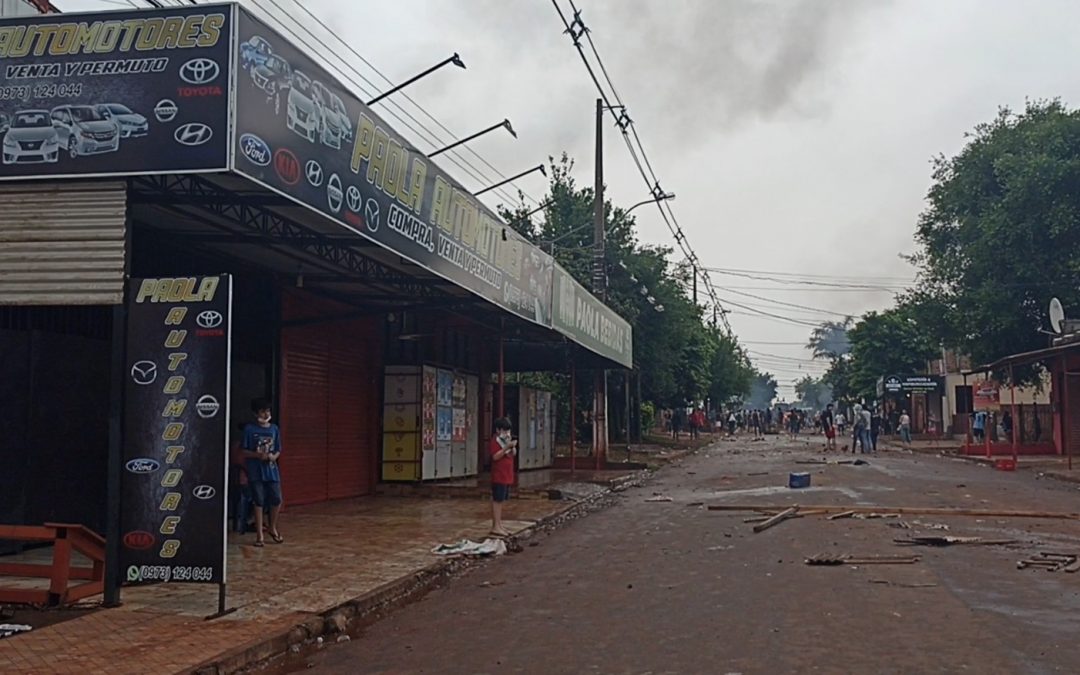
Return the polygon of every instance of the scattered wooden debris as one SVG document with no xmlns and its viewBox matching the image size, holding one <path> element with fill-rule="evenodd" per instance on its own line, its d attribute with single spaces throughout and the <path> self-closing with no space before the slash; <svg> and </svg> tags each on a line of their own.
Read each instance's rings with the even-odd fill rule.
<svg viewBox="0 0 1080 675">
<path fill-rule="evenodd" d="M 929 588 L 939 586 L 935 583 L 907 583 L 881 579 L 870 579 L 868 583 L 886 585 L 904 588 Z"/>
<path fill-rule="evenodd" d="M 846 518 L 849 518 L 855 515 L 855 511 L 849 510 L 828 516 L 827 520 L 834 520 Z"/>
<path fill-rule="evenodd" d="M 1016 544 L 1018 540 L 1012 539 L 991 539 L 979 537 L 951 536 L 916 536 L 903 539 L 894 539 L 894 543 L 901 545 L 905 545 L 912 546 L 916 545 L 929 546 L 948 546 L 960 544 L 965 545 L 1003 545 Z"/>
<path fill-rule="evenodd" d="M 672 502 L 673 498 L 672 497 L 659 494 L 655 494 L 649 497 L 644 500 L 646 502 Z"/>
<path fill-rule="evenodd" d="M 941 523 L 928 523 L 917 520 L 913 520 L 911 524 L 921 529 L 947 531 L 950 529 L 949 525 Z"/>
<path fill-rule="evenodd" d="M 911 529 L 911 525 L 905 521 L 901 520 L 898 520 L 895 522 L 886 523 L 890 527 L 900 529 Z"/>
<path fill-rule="evenodd" d="M 804 559 L 805 564 L 815 566 L 865 565 L 870 564 L 913 564 L 920 561 L 920 556 L 900 556 L 894 555 L 872 556 L 822 554 Z"/>
<path fill-rule="evenodd" d="M 769 475 L 769 472 L 765 471 L 761 472 L 751 472 L 744 475 L 748 476 L 760 476 Z"/>
<path fill-rule="evenodd" d="M 796 460 L 795 463 L 797 465 L 827 465 L 829 461 L 825 460 Z"/>
<path fill-rule="evenodd" d="M 1049 571 L 1063 571 L 1067 573 L 1074 573 L 1080 570 L 1080 555 L 1076 554 L 1067 554 L 1048 552 L 1039 552 L 1030 558 L 1023 560 L 1017 562 L 1017 569 L 1036 568 L 1040 568 Z"/>
<path fill-rule="evenodd" d="M 704 506 L 704 502 L 697 501 L 699 502 L 691 502 L 686 504 L 685 506 L 688 507 L 697 507 Z"/>
<path fill-rule="evenodd" d="M 775 525 L 796 515 L 799 511 L 799 506 L 795 505 L 769 518 L 753 527 L 754 533 L 759 533 Z"/>
<path fill-rule="evenodd" d="M 857 513 L 852 517 L 859 519 L 876 519 L 899 518 L 901 514 L 893 513 L 882 513 L 872 512 L 870 513 Z"/>
<path fill-rule="evenodd" d="M 895 517 L 902 514 L 913 515 L 956 516 L 1051 519 L 1080 520 L 1080 513 L 1014 510 L 969 509 L 932 507 L 846 506 L 814 505 L 804 509 L 818 511 L 822 513 L 837 514 L 850 511 L 854 514 L 863 513 L 891 514 Z M 779 511 L 787 507 L 770 505 L 720 504 L 710 504 L 707 509 L 722 511 Z"/>
</svg>

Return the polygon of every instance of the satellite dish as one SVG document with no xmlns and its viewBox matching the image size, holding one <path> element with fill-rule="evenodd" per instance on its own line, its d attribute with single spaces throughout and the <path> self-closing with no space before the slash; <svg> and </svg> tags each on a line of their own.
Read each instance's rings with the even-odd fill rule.
<svg viewBox="0 0 1080 675">
<path fill-rule="evenodd" d="M 1061 334 L 1063 330 L 1063 324 L 1065 320 L 1065 315 L 1063 307 L 1058 298 L 1055 297 L 1051 299 L 1049 306 L 1049 317 L 1052 330 L 1057 334 Z"/>
</svg>

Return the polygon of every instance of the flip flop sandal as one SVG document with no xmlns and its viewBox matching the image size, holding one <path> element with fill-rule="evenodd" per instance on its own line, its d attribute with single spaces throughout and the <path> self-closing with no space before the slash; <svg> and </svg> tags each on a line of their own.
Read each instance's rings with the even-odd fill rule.
<svg viewBox="0 0 1080 675">
<path fill-rule="evenodd" d="M 284 543 L 284 537 L 277 533 L 271 533 L 271 537 L 274 542 L 278 544 Z"/>
<path fill-rule="evenodd" d="M 263 540 L 257 540 L 254 544 L 255 547 L 264 547 L 265 543 Z"/>
</svg>

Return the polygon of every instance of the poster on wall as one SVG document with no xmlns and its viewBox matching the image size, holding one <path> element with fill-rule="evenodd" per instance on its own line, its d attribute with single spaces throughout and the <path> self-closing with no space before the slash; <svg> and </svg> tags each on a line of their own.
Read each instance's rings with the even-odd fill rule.
<svg viewBox="0 0 1080 675">
<path fill-rule="evenodd" d="M 437 430 L 436 437 L 437 441 L 451 441 L 453 438 L 453 417 L 454 409 L 449 407 L 439 406 L 437 409 Z"/>
<path fill-rule="evenodd" d="M 421 446 L 422 450 L 433 451 L 436 447 L 436 369 L 425 365 L 422 370 L 422 398 L 421 429 L 422 433 Z"/>
<path fill-rule="evenodd" d="M 453 404 L 453 393 L 454 375 L 452 371 L 440 369 L 437 372 L 437 404 L 440 406 L 449 406 Z"/>
<path fill-rule="evenodd" d="M 225 4 L 150 10 L 60 14 L 2 19 L 0 25 L 0 179 L 92 175 L 96 176 L 227 169 L 230 54 L 233 8 Z"/>
<path fill-rule="evenodd" d="M 1000 405 L 1000 391 L 999 384 L 995 381 L 991 379 L 977 379 L 972 382 L 973 406 L 975 410 L 984 411 L 995 411 L 999 409 Z"/>
<path fill-rule="evenodd" d="M 452 410 L 452 436 L 451 440 L 455 442 L 464 442 L 466 439 L 466 410 L 462 407 L 454 407 Z"/>
<path fill-rule="evenodd" d="M 232 283 L 230 275 L 132 280 L 129 292 L 124 422 L 123 470 L 121 480 L 121 571 L 128 584 L 152 582 L 225 582 L 227 463 L 229 438 L 230 360 Z"/>
</svg>

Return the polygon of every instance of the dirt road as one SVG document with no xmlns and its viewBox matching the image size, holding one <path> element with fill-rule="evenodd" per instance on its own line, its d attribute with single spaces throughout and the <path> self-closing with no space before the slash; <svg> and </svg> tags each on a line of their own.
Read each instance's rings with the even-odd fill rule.
<svg viewBox="0 0 1080 675">
<path fill-rule="evenodd" d="M 817 443 L 764 442 L 723 442 L 661 472 L 650 484 L 620 494 L 615 505 L 542 538 L 519 554 L 490 561 L 352 638 L 291 663 L 298 670 L 320 673 L 980 673 L 1074 673 L 1080 667 L 1080 574 L 1016 568 L 1016 562 L 1040 550 L 1080 551 L 1080 521 L 906 516 L 910 529 L 896 528 L 894 519 L 797 518 L 755 535 L 743 520 L 753 514 L 710 511 L 694 503 L 842 504 L 1080 511 L 1080 489 L 1027 472 L 1006 473 L 952 459 L 885 451 L 862 466 L 796 464 L 823 456 Z M 942 534 L 935 525 L 949 525 L 947 534 L 1016 539 L 1014 546 L 898 547 L 892 540 L 917 533 Z M 811 567 L 803 558 L 820 553 L 873 555 L 920 554 L 917 564 Z M 789 471 L 810 471 L 814 485 L 800 491 L 786 488 Z M 673 498 L 671 502 L 647 502 L 655 493 Z"/>
</svg>

